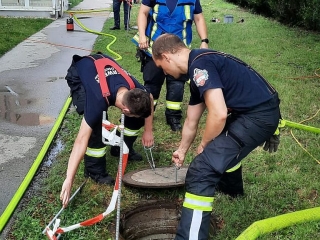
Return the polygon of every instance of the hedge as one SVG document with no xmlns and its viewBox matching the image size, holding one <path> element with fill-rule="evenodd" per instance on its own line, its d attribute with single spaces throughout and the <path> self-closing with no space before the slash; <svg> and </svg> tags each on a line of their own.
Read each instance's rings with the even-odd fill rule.
<svg viewBox="0 0 320 240">
<path fill-rule="evenodd" d="M 291 26 L 295 26 L 304 28 L 310 30 L 320 31 L 320 0 L 227 0 L 227 1 L 248 9 L 258 14 L 273 18 L 280 22 Z"/>
</svg>

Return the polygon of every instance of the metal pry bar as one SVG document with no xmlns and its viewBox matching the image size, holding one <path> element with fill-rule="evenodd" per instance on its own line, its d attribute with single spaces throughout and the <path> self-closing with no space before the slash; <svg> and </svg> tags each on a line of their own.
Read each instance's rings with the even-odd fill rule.
<svg viewBox="0 0 320 240">
<path fill-rule="evenodd" d="M 124 120 L 125 116 L 122 112 L 121 117 L 121 121 L 120 130 L 121 128 L 120 137 L 120 150 L 119 169 L 119 186 L 118 190 L 117 207 L 117 211 L 116 234 L 116 240 L 119 240 L 120 232 L 120 223 L 121 199 L 121 193 L 122 179 L 122 175 L 123 161 L 122 163 L 123 157 L 124 133 Z"/>
<path fill-rule="evenodd" d="M 48 227 L 50 227 L 53 223 L 55 221 L 65 208 L 62 207 L 60 210 L 49 223 L 45 228 L 42 233 L 42 234 L 46 234 L 45 233 Z M 88 179 L 87 177 L 85 180 L 78 188 L 73 194 L 70 198 L 68 202 L 69 204 L 77 194 L 79 192 L 80 192 L 86 183 Z"/>
<path fill-rule="evenodd" d="M 154 147 L 155 146 L 148 147 L 144 146 L 144 148 L 146 155 L 148 161 L 152 170 L 155 170 L 156 167 L 155 166 L 154 159 L 152 154 L 152 150 Z"/>
<path fill-rule="evenodd" d="M 178 176 L 177 170 L 178 170 L 176 166 L 175 167 L 175 181 L 177 184 L 177 174 Z"/>
</svg>

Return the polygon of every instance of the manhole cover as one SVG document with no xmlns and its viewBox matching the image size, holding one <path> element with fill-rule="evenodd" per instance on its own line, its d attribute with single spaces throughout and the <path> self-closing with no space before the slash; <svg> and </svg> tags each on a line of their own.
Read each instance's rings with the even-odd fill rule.
<svg viewBox="0 0 320 240">
<path fill-rule="evenodd" d="M 123 176 L 123 180 L 124 184 L 131 186 L 145 188 L 166 188 L 183 186 L 185 183 L 185 179 L 188 167 L 183 167 L 178 170 L 173 166 L 171 167 L 167 167 L 155 168 L 154 170 L 149 168 L 150 169 L 137 170 L 127 173 Z"/>
</svg>

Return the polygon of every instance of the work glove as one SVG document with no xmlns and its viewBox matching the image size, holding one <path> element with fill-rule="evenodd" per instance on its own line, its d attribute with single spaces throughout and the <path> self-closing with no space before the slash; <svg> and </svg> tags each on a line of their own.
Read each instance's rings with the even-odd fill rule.
<svg viewBox="0 0 320 240">
<path fill-rule="evenodd" d="M 263 144 L 262 143 L 263 147 L 263 150 L 268 151 L 270 152 L 268 153 L 276 152 L 278 149 L 278 147 L 280 143 L 280 134 L 276 135 L 275 134 L 273 135 Z"/>
<path fill-rule="evenodd" d="M 280 143 L 280 128 L 283 128 L 285 125 L 285 121 L 281 118 L 281 114 L 280 113 L 280 117 L 277 129 L 276 130 L 272 136 L 264 143 L 259 146 L 263 146 L 263 150 L 268 151 L 270 152 L 268 153 L 276 152 Z"/>
</svg>

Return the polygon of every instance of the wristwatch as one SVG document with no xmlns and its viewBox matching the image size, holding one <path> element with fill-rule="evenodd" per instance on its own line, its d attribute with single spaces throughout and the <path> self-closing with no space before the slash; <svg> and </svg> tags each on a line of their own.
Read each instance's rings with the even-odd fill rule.
<svg viewBox="0 0 320 240">
<path fill-rule="evenodd" d="M 207 37 L 206 39 L 202 39 L 201 42 L 205 42 L 205 43 L 209 44 L 209 41 Z"/>
</svg>

